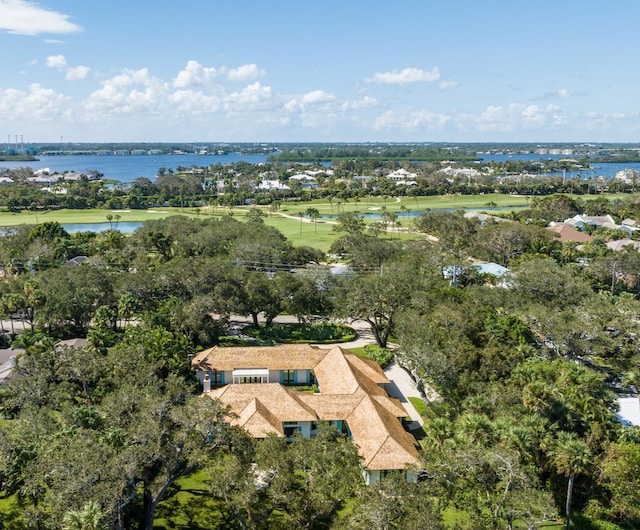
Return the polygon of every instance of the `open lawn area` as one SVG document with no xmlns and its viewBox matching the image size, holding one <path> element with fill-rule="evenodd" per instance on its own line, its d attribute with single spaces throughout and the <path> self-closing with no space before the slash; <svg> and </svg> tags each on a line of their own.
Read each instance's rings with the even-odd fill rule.
<svg viewBox="0 0 640 530">
<path fill-rule="evenodd" d="M 22 224 L 35 224 L 50 221 L 56 221 L 62 224 L 79 224 L 108 223 L 107 215 L 114 216 L 113 222 L 115 227 L 115 216 L 119 214 L 118 222 L 142 222 L 180 214 L 197 216 L 193 209 L 167 208 L 159 208 L 147 210 L 118 210 L 96 209 L 67 209 L 40 211 L 36 213 L 25 210 L 20 213 L 0 212 L 0 226 L 14 226 Z"/>
<path fill-rule="evenodd" d="M 293 225 L 286 231 L 292 234 L 299 230 L 298 214 L 314 207 L 323 215 L 337 215 L 341 213 L 355 213 L 359 214 L 380 213 L 383 207 L 389 212 L 397 213 L 401 222 L 405 220 L 402 216 L 412 211 L 429 209 L 468 208 L 489 209 L 486 203 L 493 202 L 502 208 L 507 207 L 521 208 L 527 205 L 527 198 L 503 194 L 471 196 L 443 196 L 388 198 L 369 198 L 356 201 L 323 200 L 299 202 L 284 202 L 278 212 L 270 212 L 270 207 L 261 207 L 265 213 L 274 213 L 269 217 L 275 217 L 279 213 L 296 217 L 296 219 L 287 219 L 287 223 Z M 199 209 L 194 208 L 160 207 L 146 210 L 66 209 L 34 212 L 27 210 L 18 213 L 0 212 L 0 226 L 13 226 L 21 224 L 34 224 L 46 221 L 57 221 L 61 223 L 107 223 L 107 215 L 120 216 L 119 222 L 140 222 L 172 215 L 205 216 L 219 216 L 231 213 L 237 216 L 243 216 L 252 206 L 228 208 L 206 206 Z M 322 220 L 318 220 L 318 235 L 321 235 Z"/>
<path fill-rule="evenodd" d="M 282 203 L 276 212 L 270 206 L 257 207 L 265 213 L 265 223 L 278 229 L 295 245 L 308 245 L 327 251 L 340 234 L 334 231 L 337 215 L 344 213 L 365 216 L 365 223 L 369 224 L 380 220 L 384 211 L 397 214 L 397 231 L 387 233 L 384 237 L 405 239 L 422 237 L 418 234 L 406 233 L 411 227 L 416 214 L 425 210 L 462 209 L 482 211 L 499 214 L 528 207 L 532 197 L 504 194 L 487 194 L 483 195 L 452 195 L 417 197 L 376 197 L 346 200 L 330 199 Z M 115 228 L 117 223 L 142 222 L 176 215 L 203 218 L 231 215 L 242 220 L 254 206 L 245 206 L 229 208 L 218 206 L 204 206 L 200 208 L 160 207 L 146 210 L 66 209 L 34 212 L 26 210 L 19 213 L 0 212 L 0 227 L 56 221 L 62 224 L 83 224 L 108 223 L 107 216 L 113 216 L 112 222 Z M 309 208 L 317 209 L 321 217 L 313 223 L 306 213 Z M 629 194 L 604 194 L 608 200 L 631 199 Z M 589 200 L 587 196 L 579 196 L 584 200 Z"/>
</svg>

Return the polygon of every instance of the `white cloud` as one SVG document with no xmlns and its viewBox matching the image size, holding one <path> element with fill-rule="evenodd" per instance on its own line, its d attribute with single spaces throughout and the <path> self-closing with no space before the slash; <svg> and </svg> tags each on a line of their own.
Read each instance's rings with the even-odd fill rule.
<svg viewBox="0 0 640 530">
<path fill-rule="evenodd" d="M 448 80 L 450 81 L 440 81 L 438 84 L 438 88 L 441 90 L 446 90 L 454 88 L 458 86 L 460 82 L 452 80 Z"/>
<path fill-rule="evenodd" d="M 546 92 L 542 97 L 537 99 L 545 100 L 549 100 L 564 99 L 569 97 L 570 93 L 568 89 L 564 88 L 561 88 L 550 92 Z"/>
<path fill-rule="evenodd" d="M 37 64 L 59 70 L 68 80 L 87 79 L 85 83 L 93 85 L 88 96 L 74 98 L 37 84 L 11 89 L 0 89 L 0 121 L 9 130 L 28 131 L 29 126 L 44 137 L 59 134 L 58 130 L 73 130 L 91 140 L 102 140 L 160 138 L 220 138 L 249 141 L 260 138 L 277 140 L 303 138 L 310 141 L 373 139 L 393 141 L 446 140 L 456 141 L 509 140 L 556 137 L 575 137 L 585 132 L 604 139 L 640 133 L 640 121 L 636 114 L 585 112 L 572 109 L 570 103 L 577 93 L 561 88 L 554 93 L 563 100 L 516 102 L 475 107 L 473 100 L 463 102 L 470 109 L 458 110 L 454 106 L 432 107 L 420 103 L 419 99 L 373 97 L 357 91 L 346 96 L 318 87 L 297 93 L 279 93 L 256 80 L 237 85 L 236 81 L 245 76 L 259 75 L 260 69 L 245 65 L 232 70 L 225 67 L 206 67 L 194 60 L 164 78 L 157 78 L 148 68 L 126 69 L 100 81 L 89 67 L 69 65 L 70 57 L 51 55 Z M 456 85 L 455 81 L 437 80 L 433 85 L 445 90 Z M 412 74 L 400 76 L 405 79 L 420 77 Z"/>
<path fill-rule="evenodd" d="M 0 0 L 0 30 L 5 30 L 12 34 L 33 35 L 37 35 L 42 33 L 59 34 L 64 34 L 82 31 L 81 27 L 69 21 L 69 16 L 43 8 L 36 3 L 25 0 Z"/>
<path fill-rule="evenodd" d="M 46 66 L 52 68 L 64 68 L 66 65 L 66 60 L 64 56 L 62 55 L 53 55 L 55 56 L 51 56 L 47 57 L 46 62 Z"/>
<path fill-rule="evenodd" d="M 166 84 L 150 75 L 147 68 L 142 68 L 138 70 L 124 70 L 122 74 L 113 77 L 102 82 L 102 87 L 91 94 L 84 104 L 87 111 L 94 114 L 101 111 L 118 114 L 149 112 L 153 113 L 162 112 L 163 103 L 168 94 Z"/>
<path fill-rule="evenodd" d="M 221 106 L 221 98 L 216 95 L 208 95 L 201 92 L 190 90 L 178 90 L 169 96 L 169 101 L 173 104 L 175 109 L 182 113 L 195 113 L 199 114 L 216 112 L 220 110 Z"/>
<path fill-rule="evenodd" d="M 61 70 L 66 70 L 66 79 L 70 81 L 81 80 L 86 78 L 90 69 L 89 67 L 80 65 L 73 67 L 68 65 L 66 59 L 63 55 L 48 56 L 45 63 L 47 67 L 54 68 Z"/>
<path fill-rule="evenodd" d="M 272 104 L 272 92 L 271 87 L 266 86 L 262 86 L 259 81 L 247 86 L 239 92 L 233 92 L 226 98 L 225 105 L 225 110 L 236 111 L 245 111 L 252 110 L 263 109 Z"/>
<path fill-rule="evenodd" d="M 189 60 L 184 70 L 180 71 L 173 81 L 173 86 L 176 88 L 185 88 L 198 85 L 208 85 L 219 73 L 217 69 L 213 67 L 205 67 L 195 60 Z"/>
<path fill-rule="evenodd" d="M 89 67 L 80 65 L 75 67 L 68 67 L 66 74 L 66 79 L 72 81 L 77 80 L 81 80 L 86 78 L 90 69 Z"/>
<path fill-rule="evenodd" d="M 254 64 L 247 64 L 238 67 L 229 71 L 227 77 L 231 81 L 248 81 L 257 79 L 257 78 L 265 75 L 265 71 L 259 68 Z"/>
<path fill-rule="evenodd" d="M 375 130 L 383 130 L 398 129 L 408 131 L 415 131 L 421 129 L 427 129 L 431 130 L 440 129 L 449 122 L 450 116 L 442 113 L 432 112 L 425 109 L 406 113 L 388 110 L 377 117 L 374 123 Z"/>
<path fill-rule="evenodd" d="M 438 67 L 434 67 L 431 71 L 427 71 L 416 68 L 406 68 L 402 70 L 395 70 L 390 72 L 378 73 L 374 74 L 374 76 L 368 79 L 367 82 L 383 84 L 406 84 L 413 83 L 434 82 L 440 80 L 440 75 Z"/>
<path fill-rule="evenodd" d="M 341 110 L 345 111 L 372 108 L 378 107 L 381 104 L 379 100 L 370 96 L 366 96 L 361 99 L 357 100 L 352 100 L 343 102 L 341 106 Z"/>
<path fill-rule="evenodd" d="M 38 119 L 39 120 L 51 120 L 63 114 L 68 103 L 68 98 L 61 94 L 56 93 L 54 90 L 42 87 L 40 84 L 35 83 L 30 85 L 27 92 L 15 89 L 0 90 L 0 115 L 1 121 Z"/>
<path fill-rule="evenodd" d="M 302 96 L 302 104 L 320 104 L 329 102 L 335 100 L 335 96 L 322 90 L 317 90 L 307 93 Z"/>
</svg>

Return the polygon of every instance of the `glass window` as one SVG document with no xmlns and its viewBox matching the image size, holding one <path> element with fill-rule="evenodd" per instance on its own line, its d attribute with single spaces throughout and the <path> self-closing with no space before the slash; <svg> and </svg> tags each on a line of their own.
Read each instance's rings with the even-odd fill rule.
<svg viewBox="0 0 640 530">
<path fill-rule="evenodd" d="M 293 385 L 295 382 L 295 370 L 283 370 L 282 373 L 282 383 L 286 385 Z"/>
</svg>

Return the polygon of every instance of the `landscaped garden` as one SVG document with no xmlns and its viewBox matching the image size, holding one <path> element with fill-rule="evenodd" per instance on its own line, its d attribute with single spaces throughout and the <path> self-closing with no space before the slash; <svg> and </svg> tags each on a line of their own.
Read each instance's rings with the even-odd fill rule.
<svg viewBox="0 0 640 530">
<path fill-rule="evenodd" d="M 273 341 L 281 343 L 339 343 L 353 341 L 357 336 L 357 332 L 349 326 L 343 324 L 329 323 L 285 323 L 281 324 L 273 324 L 269 326 L 261 326 L 258 328 L 248 326 L 243 329 L 243 334 L 265 341 Z"/>
</svg>

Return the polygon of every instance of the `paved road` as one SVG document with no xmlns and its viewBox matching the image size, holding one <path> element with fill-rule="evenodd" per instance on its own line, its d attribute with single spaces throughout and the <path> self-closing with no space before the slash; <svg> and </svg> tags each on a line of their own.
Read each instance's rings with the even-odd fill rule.
<svg viewBox="0 0 640 530">
<path fill-rule="evenodd" d="M 25 351 L 21 349 L 0 349 L 0 383 L 8 379 L 11 373 L 12 363 L 12 358 L 19 354 Z"/>
</svg>

